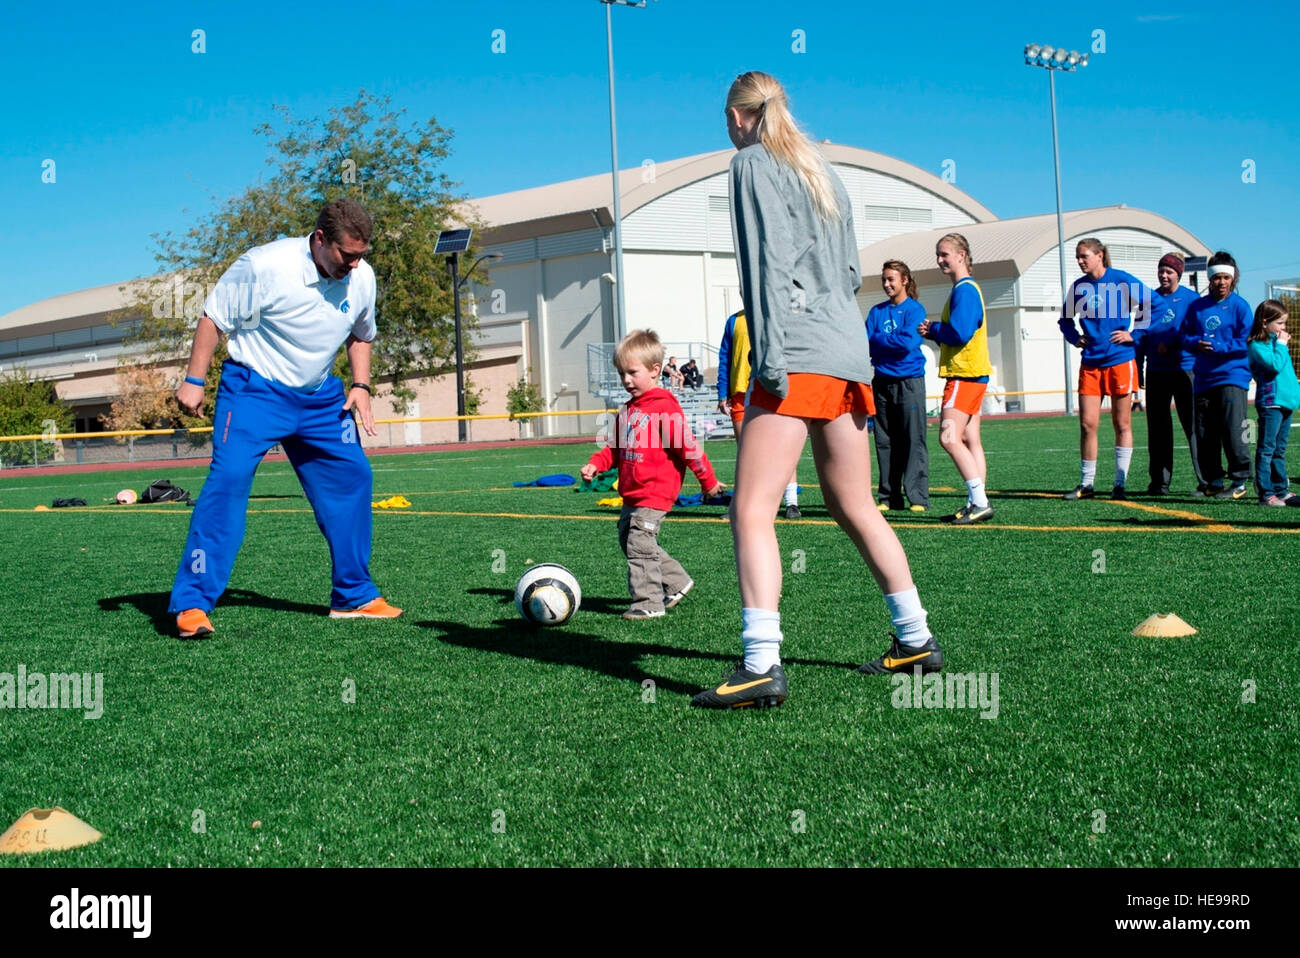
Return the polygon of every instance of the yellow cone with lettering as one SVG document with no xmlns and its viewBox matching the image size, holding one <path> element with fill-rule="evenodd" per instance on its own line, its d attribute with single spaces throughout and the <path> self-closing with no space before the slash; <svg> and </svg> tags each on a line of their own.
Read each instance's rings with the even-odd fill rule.
<svg viewBox="0 0 1300 958">
<path fill-rule="evenodd" d="M 0 836 L 0 854 L 21 854 L 78 847 L 96 842 L 103 837 L 101 833 L 61 807 L 50 809 L 30 809 Z"/>
<path fill-rule="evenodd" d="M 1197 634 L 1197 630 L 1189 625 L 1177 615 L 1172 613 L 1162 613 L 1153 615 L 1144 620 L 1132 631 L 1132 635 L 1147 637 L 1182 637 Z"/>
</svg>

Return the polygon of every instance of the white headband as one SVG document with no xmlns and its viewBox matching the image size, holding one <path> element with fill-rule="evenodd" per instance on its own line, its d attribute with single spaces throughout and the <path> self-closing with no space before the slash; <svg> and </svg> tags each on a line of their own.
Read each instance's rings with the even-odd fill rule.
<svg viewBox="0 0 1300 958">
<path fill-rule="evenodd" d="M 1236 272 L 1235 268 L 1229 265 L 1220 264 L 1218 265 L 1210 266 L 1207 274 L 1211 277 L 1220 274 L 1226 274 L 1234 276 Z"/>
</svg>

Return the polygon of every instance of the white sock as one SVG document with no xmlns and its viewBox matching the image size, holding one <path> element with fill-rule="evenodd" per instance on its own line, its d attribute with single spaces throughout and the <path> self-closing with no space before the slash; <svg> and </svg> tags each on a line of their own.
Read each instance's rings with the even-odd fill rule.
<svg viewBox="0 0 1300 958">
<path fill-rule="evenodd" d="M 1081 460 L 1081 484 L 1089 487 L 1093 486 L 1095 478 L 1097 461 L 1095 460 Z"/>
<path fill-rule="evenodd" d="M 771 667 L 780 663 L 779 651 L 782 638 L 779 612 L 756 608 L 742 608 L 742 640 L 744 647 L 744 666 L 747 671 L 758 674 L 766 673 Z"/>
<path fill-rule="evenodd" d="M 901 644 L 911 647 L 918 647 L 925 644 L 933 635 L 926 625 L 927 613 L 921 605 L 917 589 L 914 587 L 906 591 L 885 595 L 884 597 L 895 630 Z"/>
<path fill-rule="evenodd" d="M 798 482 L 791 482 L 785 487 L 783 505 L 797 505 L 798 501 Z"/>
<path fill-rule="evenodd" d="M 965 481 L 968 489 L 968 503 L 979 508 L 984 508 L 989 505 L 982 480 L 977 478 Z"/>
<path fill-rule="evenodd" d="M 1131 447 L 1115 446 L 1115 485 L 1121 487 L 1125 485 L 1127 473 L 1131 462 L 1133 451 Z"/>
</svg>

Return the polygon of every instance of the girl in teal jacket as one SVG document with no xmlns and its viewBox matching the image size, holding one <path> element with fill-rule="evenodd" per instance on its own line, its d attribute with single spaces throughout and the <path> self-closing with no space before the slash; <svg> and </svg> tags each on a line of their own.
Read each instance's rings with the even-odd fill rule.
<svg viewBox="0 0 1300 958">
<path fill-rule="evenodd" d="M 1300 506 L 1300 497 L 1288 491 L 1286 452 L 1293 412 L 1300 404 L 1300 387 L 1288 348 L 1290 336 L 1286 328 L 1288 312 L 1281 302 L 1270 299 L 1262 302 L 1255 311 L 1253 325 L 1248 340 L 1248 355 L 1250 370 L 1257 383 L 1256 402 L 1259 425 L 1255 462 L 1256 482 L 1261 506 Z"/>
</svg>

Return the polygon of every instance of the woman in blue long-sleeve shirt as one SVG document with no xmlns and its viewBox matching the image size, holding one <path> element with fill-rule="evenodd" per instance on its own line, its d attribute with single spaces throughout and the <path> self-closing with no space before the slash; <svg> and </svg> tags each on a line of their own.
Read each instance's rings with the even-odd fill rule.
<svg viewBox="0 0 1300 958">
<path fill-rule="evenodd" d="M 929 506 L 923 340 L 918 329 L 927 316 L 924 307 L 916 300 L 917 288 L 908 265 L 895 259 L 883 264 L 881 274 L 882 287 L 889 299 L 872 307 L 865 321 L 874 376 L 872 386 L 877 409 L 874 421 L 878 471 L 878 505 L 881 511 L 903 508 L 904 492 L 912 511 L 924 511 Z"/>
<path fill-rule="evenodd" d="M 1247 420 L 1247 394 L 1251 378 L 1248 359 L 1247 340 L 1253 321 L 1250 306 L 1235 291 L 1239 274 L 1234 258 L 1228 252 L 1218 251 L 1209 259 L 1209 293 L 1190 305 L 1183 326 L 1183 347 L 1194 355 L 1195 428 L 1203 481 L 1207 484 L 1203 495 L 1226 499 L 1245 498 L 1251 470 L 1249 447 L 1245 437 Z M 1226 475 L 1231 481 L 1230 487 L 1224 488 L 1225 471 L 1222 454 L 1226 454 L 1228 464 Z"/>
</svg>

